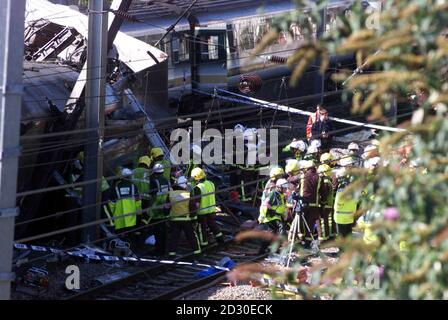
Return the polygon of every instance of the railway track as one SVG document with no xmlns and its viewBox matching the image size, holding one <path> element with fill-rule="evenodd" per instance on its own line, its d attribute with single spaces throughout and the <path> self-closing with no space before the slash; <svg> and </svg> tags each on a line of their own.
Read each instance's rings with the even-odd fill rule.
<svg viewBox="0 0 448 320">
<path fill-rule="evenodd" d="M 223 216 L 218 220 L 226 239 L 223 245 L 215 243 L 203 249 L 202 254 L 198 256 L 191 253 L 183 254 L 172 260 L 157 262 L 124 262 L 117 264 L 118 268 L 113 267 L 106 272 L 94 273 L 88 276 L 81 291 L 71 292 L 67 295 L 67 291 L 56 297 L 66 300 L 163 300 L 175 299 L 184 295 L 189 292 L 197 290 L 219 280 L 225 276 L 226 271 L 216 269 L 209 273 L 203 273 L 210 266 L 218 266 L 220 261 L 224 258 L 230 258 L 238 265 L 263 260 L 268 254 L 259 255 L 260 242 L 254 240 L 250 240 L 243 243 L 235 243 L 232 238 L 239 228 L 244 218 Z M 316 254 L 306 254 L 299 258 L 301 264 L 305 265 L 310 257 Z M 106 276 L 107 280 L 101 282 L 97 279 Z M 141 258 L 149 258 L 142 254 Z M 114 277 L 115 273 L 121 276 Z"/>
<path fill-rule="evenodd" d="M 182 256 L 173 261 L 194 261 L 194 265 L 175 265 L 159 264 L 151 267 L 145 268 L 135 273 L 116 281 L 98 286 L 78 293 L 67 298 L 69 300 L 82 300 L 86 299 L 107 300 L 162 300 L 173 299 L 182 294 L 189 291 L 205 285 L 225 275 L 225 271 L 220 271 L 204 277 L 198 277 L 198 273 L 206 268 L 197 264 L 217 265 L 221 259 L 228 257 L 238 264 L 256 261 L 264 258 L 268 254 L 260 255 L 258 253 L 259 245 L 253 242 L 247 242 L 243 244 L 236 244 L 229 238 L 224 245 L 213 245 L 207 248 L 201 256 L 195 257 L 191 254 Z"/>
</svg>

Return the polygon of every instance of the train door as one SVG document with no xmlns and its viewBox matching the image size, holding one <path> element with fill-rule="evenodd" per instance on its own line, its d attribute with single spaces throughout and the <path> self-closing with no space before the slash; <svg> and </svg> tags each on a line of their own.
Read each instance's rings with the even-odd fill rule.
<svg viewBox="0 0 448 320">
<path fill-rule="evenodd" d="M 197 52 L 196 61 L 197 61 L 194 72 L 195 74 L 192 81 L 197 81 L 196 85 L 199 90 L 203 90 L 211 93 L 215 87 L 220 88 L 227 88 L 227 61 L 226 38 L 226 29 L 208 28 L 204 28 L 196 27 L 195 31 L 196 47 Z"/>
</svg>

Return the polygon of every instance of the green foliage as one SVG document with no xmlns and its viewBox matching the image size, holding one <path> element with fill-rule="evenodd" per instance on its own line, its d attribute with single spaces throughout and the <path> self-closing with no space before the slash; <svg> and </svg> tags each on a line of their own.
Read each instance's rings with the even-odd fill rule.
<svg viewBox="0 0 448 320">
<path fill-rule="evenodd" d="M 342 72 L 334 78 L 345 82 L 345 87 L 350 91 L 354 113 L 370 110 L 372 119 L 386 119 L 383 115 L 391 105 L 392 98 L 407 100 L 411 94 L 424 94 L 410 122 L 405 124 L 408 134 L 383 134 L 381 141 L 380 154 L 385 163 L 373 176 L 362 172 L 355 172 L 358 178 L 351 192 L 358 194 L 365 188 L 371 193 L 362 202 L 362 211 L 378 212 L 381 216 L 388 207 L 396 207 L 401 215 L 398 221 L 389 221 L 383 218 L 375 221 L 372 228 L 378 239 L 377 245 L 367 245 L 360 239 L 342 242 L 343 253 L 335 266 L 327 265 L 324 258 L 322 266 L 317 266 L 313 276 L 314 282 L 312 286 L 302 286 L 306 298 L 329 294 L 337 299 L 448 299 L 448 210 L 447 206 L 448 188 L 448 122 L 446 117 L 448 100 L 448 42 L 445 34 L 448 17 L 448 0 L 412 0 L 408 1 L 388 0 L 384 2 L 377 30 L 365 27 L 370 14 L 364 13 L 359 2 L 348 15 L 339 15 L 334 29 L 317 40 L 312 38 L 312 28 L 307 26 L 308 17 L 319 24 L 320 10 L 326 1 L 321 1 L 316 5 L 306 1 L 297 1 L 299 8 L 311 8 L 307 14 L 300 10 L 285 17 L 275 25 L 279 31 L 287 21 L 299 21 L 304 27 L 306 38 L 302 45 L 287 62 L 294 69 L 292 83 L 296 83 L 308 66 L 320 55 L 326 69 L 328 57 L 335 54 L 352 53 L 356 55 L 359 67 L 365 64 L 373 68 L 376 72 L 358 74 L 349 78 L 351 71 Z M 366 271 L 372 265 L 385 267 L 379 289 L 372 289 L 365 285 Z M 401 165 L 402 158 L 397 152 L 404 144 L 413 146 L 406 162 L 416 161 L 419 165 L 415 168 Z M 407 248 L 400 247 L 404 240 Z"/>
</svg>

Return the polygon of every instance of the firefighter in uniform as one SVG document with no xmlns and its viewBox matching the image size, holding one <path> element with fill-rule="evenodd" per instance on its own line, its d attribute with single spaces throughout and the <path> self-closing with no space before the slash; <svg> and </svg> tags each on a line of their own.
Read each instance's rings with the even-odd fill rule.
<svg viewBox="0 0 448 320">
<path fill-rule="evenodd" d="M 285 193 L 289 186 L 287 180 L 283 178 L 276 180 L 275 189 L 268 193 L 268 194 L 260 206 L 260 213 L 258 220 L 262 230 L 269 231 L 283 236 L 286 235 L 286 228 L 285 223 L 287 216 L 287 209 L 285 197 Z M 260 250 L 260 254 L 265 252 L 268 246 L 269 246 L 269 242 L 263 242 Z"/>
<path fill-rule="evenodd" d="M 309 246 L 312 240 L 316 238 L 315 226 L 317 228 L 317 232 L 320 233 L 320 225 L 319 221 L 320 217 L 320 180 L 313 161 L 307 160 L 304 164 L 304 173 L 301 180 L 299 193 L 302 200 L 302 208 L 306 222 L 308 226 L 307 228 L 305 224 L 302 225 L 302 232 L 305 236 L 305 246 Z"/>
<path fill-rule="evenodd" d="M 168 245 L 169 247 L 169 256 L 173 257 L 175 256 L 181 234 L 183 231 L 187 239 L 194 254 L 199 254 L 201 251 L 198 237 L 193 224 L 197 224 L 197 220 L 196 211 L 192 205 L 190 199 L 190 192 L 188 191 L 187 178 L 184 176 L 179 176 L 173 186 L 173 190 L 169 192 L 168 200 L 170 204 L 170 229 Z"/>
<path fill-rule="evenodd" d="M 333 216 L 334 196 L 332 184 L 332 174 L 331 167 L 327 164 L 321 164 L 318 169 L 318 171 L 320 178 L 320 183 L 322 192 L 320 196 L 321 208 L 320 218 L 321 232 L 321 238 L 318 240 L 326 240 L 331 239 L 335 236 L 334 227 Z"/>
<path fill-rule="evenodd" d="M 164 159 L 164 154 L 163 150 L 159 147 L 156 147 L 151 149 L 150 154 L 152 161 L 152 167 L 156 164 L 161 164 L 163 167 L 163 175 L 165 179 L 169 182 L 170 182 L 171 176 L 171 164 L 169 160 Z"/>
<path fill-rule="evenodd" d="M 193 189 L 194 207 L 197 211 L 199 226 L 199 237 L 201 246 L 207 246 L 209 242 L 209 231 L 212 232 L 217 242 L 222 242 L 224 241 L 222 232 L 216 222 L 216 210 L 215 187 L 214 183 L 206 179 L 206 174 L 201 168 L 197 167 L 192 170 L 191 177 L 195 180 L 196 184 L 195 188 Z"/>
<path fill-rule="evenodd" d="M 291 159 L 286 162 L 285 171 L 288 175 L 287 180 L 289 188 L 286 194 L 286 198 L 288 210 L 288 217 L 287 222 L 289 223 L 293 222 L 294 214 L 292 211 L 293 206 L 294 208 L 293 201 L 293 193 L 299 190 L 300 181 L 301 177 L 300 162 L 294 159 Z"/>
<path fill-rule="evenodd" d="M 170 185 L 164 174 L 164 168 L 162 164 L 156 163 L 153 167 L 153 173 L 150 179 L 149 196 L 150 194 L 149 220 L 143 221 L 148 224 L 150 220 L 154 225 L 153 230 L 156 242 L 154 255 L 159 256 L 165 255 L 166 251 L 167 225 L 166 219 L 168 218 L 167 201 L 170 189 Z"/>
<path fill-rule="evenodd" d="M 117 180 L 114 186 L 110 202 L 104 206 L 104 210 L 110 221 L 110 226 L 113 226 L 117 230 L 135 227 L 137 223 L 137 216 L 141 211 L 141 202 L 139 195 L 138 187 L 130 180 L 132 173 L 131 169 L 123 168 L 121 173 L 121 177 Z"/>
<path fill-rule="evenodd" d="M 138 188 L 141 200 L 142 200 L 142 209 L 146 211 L 149 206 L 149 193 L 150 175 L 151 173 L 149 167 L 151 163 L 151 159 L 147 156 L 141 156 L 138 161 L 138 167 L 133 170 L 132 181 Z"/>
<path fill-rule="evenodd" d="M 326 165 L 330 166 L 330 169 L 335 166 L 334 165 L 335 161 L 332 160 L 334 160 L 332 155 L 331 154 L 327 152 L 328 153 L 323 153 L 320 157 L 320 164 L 322 165 Z"/>
</svg>

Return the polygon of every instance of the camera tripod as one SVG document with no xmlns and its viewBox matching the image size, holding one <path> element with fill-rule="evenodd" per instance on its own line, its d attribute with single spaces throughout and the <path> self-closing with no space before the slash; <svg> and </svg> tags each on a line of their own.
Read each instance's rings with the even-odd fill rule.
<svg viewBox="0 0 448 320">
<path fill-rule="evenodd" d="M 288 242 L 290 243 L 290 247 L 286 267 L 289 267 L 291 260 L 292 256 L 292 252 L 294 247 L 296 236 L 300 239 L 302 235 L 300 232 L 300 223 L 302 219 L 305 226 L 312 238 L 311 247 L 312 252 L 319 252 L 318 242 L 311 231 L 311 229 L 306 220 L 304 216 L 303 210 L 300 208 L 302 207 L 297 200 L 294 200 L 293 213 L 294 211 L 295 215 L 288 234 Z"/>
</svg>

